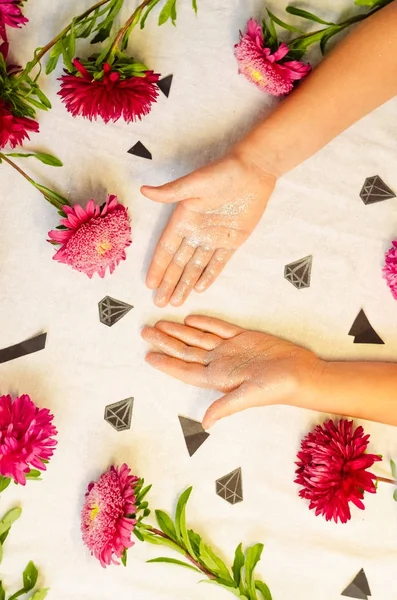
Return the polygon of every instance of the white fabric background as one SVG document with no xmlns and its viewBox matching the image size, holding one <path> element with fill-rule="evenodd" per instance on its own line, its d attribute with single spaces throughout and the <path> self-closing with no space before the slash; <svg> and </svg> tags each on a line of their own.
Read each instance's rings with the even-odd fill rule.
<svg viewBox="0 0 397 600">
<path fill-rule="evenodd" d="M 383 256 L 397 230 L 397 199 L 365 207 L 358 195 L 365 178 L 377 174 L 397 190 L 396 158 L 397 138 L 396 101 L 392 101 L 354 127 L 280 182 L 260 226 L 206 295 L 193 295 L 183 308 L 158 310 L 143 282 L 152 251 L 171 210 L 144 199 L 138 191 L 141 183 L 160 184 L 187 172 L 218 155 L 276 104 L 238 75 L 232 49 L 248 17 L 263 15 L 263 0 L 199 0 L 199 16 L 196 20 L 187 0 L 180 5 L 177 27 L 157 28 L 153 16 L 144 31 L 132 35 L 130 51 L 163 75 L 175 74 L 170 99 L 161 96 L 149 117 L 137 125 L 91 123 L 71 118 L 57 99 L 55 75 L 43 82 L 55 108 L 49 114 L 40 114 L 41 136 L 33 136 L 27 147 L 56 153 L 66 165 L 58 171 L 33 162 L 24 164 L 32 175 L 82 204 L 92 196 L 103 202 L 106 191 L 117 194 L 131 211 L 134 241 L 126 261 L 106 280 L 90 279 L 52 261 L 53 248 L 45 242 L 47 231 L 56 225 L 57 215 L 48 204 L 6 165 L 1 165 L 0 326 L 2 348 L 47 330 L 47 350 L 0 366 L 1 393 L 29 393 L 37 403 L 53 410 L 59 430 L 59 446 L 42 483 L 10 488 L 1 499 L 1 511 L 21 502 L 25 512 L 7 541 L 1 570 L 5 586 L 14 586 L 28 560 L 35 559 L 54 600 L 105 600 L 109 598 L 219 600 L 229 597 L 225 591 L 200 584 L 194 574 L 172 566 L 146 565 L 145 560 L 168 552 L 138 543 L 129 554 L 128 568 L 102 569 L 80 543 L 79 515 L 87 483 L 114 462 L 126 461 L 152 485 L 151 506 L 172 511 L 178 494 L 190 484 L 195 485 L 188 513 L 189 522 L 231 561 L 236 544 L 266 543 L 258 573 L 269 585 L 275 599 L 336 600 L 358 571 L 364 566 L 375 600 L 396 600 L 397 512 L 390 486 L 380 485 L 377 496 L 367 496 L 365 513 L 354 509 L 352 522 L 342 527 L 315 517 L 298 497 L 294 477 L 294 461 L 301 437 L 326 415 L 282 406 L 255 410 L 221 421 L 195 456 L 188 458 L 177 415 L 200 419 L 216 394 L 191 388 L 150 369 L 144 362 L 145 345 L 140 338 L 141 327 L 160 318 L 180 319 L 192 312 L 216 315 L 245 326 L 259 328 L 309 346 L 324 357 L 397 359 L 397 306 L 380 275 Z M 90 2 L 36 0 L 25 5 L 30 25 L 12 35 L 14 60 L 21 63 Z M 367 422 L 363 424 L 371 437 L 371 450 L 384 454 L 385 462 L 377 472 L 387 476 L 387 459 L 397 456 L 397 429 Z M 131 430 L 119 434 L 103 421 L 104 405 L 131 396 L 136 399 Z M 215 495 L 215 479 L 240 466 L 243 470 L 244 502 L 233 507 Z M 99 323 L 97 304 L 106 294 L 133 304 L 135 309 L 111 329 Z M 282 277 L 285 264 L 310 254 L 314 256 L 311 288 L 298 291 Z M 361 307 L 386 345 L 382 346 L 355 345 L 347 334 Z M 352 5 L 350 0 L 321 2 L 324 15 L 334 17 Z M 126 152 L 139 139 L 153 152 L 153 161 L 144 161 Z M 280 13 L 286 1 L 274 0 L 268 6 Z M 126 1 L 125 15 L 135 3 Z M 319 10 L 312 1 L 307 7 Z"/>
</svg>

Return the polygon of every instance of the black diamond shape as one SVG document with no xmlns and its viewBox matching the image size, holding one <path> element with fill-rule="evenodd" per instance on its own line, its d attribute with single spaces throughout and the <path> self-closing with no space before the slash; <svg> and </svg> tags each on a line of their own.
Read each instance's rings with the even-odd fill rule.
<svg viewBox="0 0 397 600">
<path fill-rule="evenodd" d="M 133 399 L 132 397 L 109 405 L 105 407 L 105 411 L 104 418 L 112 427 L 118 431 L 122 431 L 130 429 L 132 414 L 134 397 Z"/>
<path fill-rule="evenodd" d="M 361 310 L 355 320 L 350 330 L 348 335 L 353 336 L 354 338 L 354 343 L 361 344 L 384 344 L 384 342 L 376 332 L 371 325 L 368 319 L 363 310 Z"/>
<path fill-rule="evenodd" d="M 224 499 L 233 505 L 239 502 L 243 501 L 242 476 L 242 472 L 241 468 L 239 468 L 222 477 L 216 481 L 216 491 L 217 495 Z"/>
<path fill-rule="evenodd" d="M 313 258 L 312 256 L 307 256 L 297 261 L 290 263 L 285 266 L 284 273 L 284 277 L 297 288 L 300 289 L 310 287 L 311 277 L 312 262 Z"/>
<path fill-rule="evenodd" d="M 368 582 L 367 578 L 363 569 L 360 570 L 360 571 L 348 587 L 343 591 L 341 595 L 347 597 L 360 599 L 367 600 L 371 593 Z"/>
<path fill-rule="evenodd" d="M 128 313 L 133 307 L 133 306 L 113 298 L 109 296 L 107 296 L 101 300 L 98 305 L 99 309 L 100 322 L 110 327 L 113 325 Z"/>
<path fill-rule="evenodd" d="M 170 90 L 173 78 L 173 75 L 171 74 L 158 81 L 157 84 L 159 88 L 168 99 L 170 92 Z"/>
<path fill-rule="evenodd" d="M 152 155 L 148 149 L 139 141 L 138 141 L 135 145 L 128 150 L 128 153 L 143 158 L 151 160 L 152 159 Z"/>
<path fill-rule="evenodd" d="M 365 180 L 363 187 L 360 193 L 360 196 L 363 201 L 365 205 L 367 205 L 383 201 L 392 198 L 396 197 L 396 195 L 384 182 L 378 175 L 370 177 Z"/>
<path fill-rule="evenodd" d="M 201 423 L 199 422 L 185 417 L 179 416 L 179 420 L 181 425 L 187 448 L 190 456 L 193 456 L 196 452 L 206 440 L 210 434 L 206 432 L 203 428 Z"/>
</svg>

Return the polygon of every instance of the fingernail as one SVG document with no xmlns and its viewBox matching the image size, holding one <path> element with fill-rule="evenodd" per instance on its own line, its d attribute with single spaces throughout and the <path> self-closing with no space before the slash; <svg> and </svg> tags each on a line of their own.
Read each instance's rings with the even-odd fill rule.
<svg viewBox="0 0 397 600">
<path fill-rule="evenodd" d="M 218 419 L 210 419 L 205 425 L 205 427 L 203 423 L 203 427 L 205 431 L 207 431 L 213 427 L 216 424 L 217 420 Z"/>
</svg>

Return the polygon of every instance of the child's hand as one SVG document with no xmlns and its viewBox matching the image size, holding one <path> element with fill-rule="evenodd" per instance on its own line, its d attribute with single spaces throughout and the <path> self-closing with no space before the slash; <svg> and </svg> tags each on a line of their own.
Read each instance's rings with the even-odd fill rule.
<svg viewBox="0 0 397 600">
<path fill-rule="evenodd" d="M 154 327 L 145 327 L 141 336 L 158 350 L 147 355 L 147 361 L 156 368 L 187 383 L 201 387 L 214 389 L 227 393 L 223 397 L 213 403 L 207 411 L 203 421 L 203 427 L 208 429 L 219 419 L 251 407 L 272 404 L 292 404 L 297 395 L 310 392 L 313 384 L 323 369 L 323 363 L 311 352 L 293 344 L 267 334 L 243 329 L 220 320 L 202 316 L 190 316 L 185 321 L 186 325 L 162 321 Z"/>
<path fill-rule="evenodd" d="M 165 203 L 179 203 L 176 208 L 158 243 L 147 277 L 147 286 L 152 289 L 156 289 L 155 302 L 157 306 L 163 307 L 170 303 L 175 306 L 182 305 L 194 287 L 197 292 L 204 292 L 218 276 L 235 251 L 242 245 L 252 232 L 262 216 L 275 184 L 275 177 L 265 173 L 245 155 L 235 152 L 216 162 L 174 182 L 158 187 L 143 186 L 141 190 L 144 195 L 154 201 Z"/>
</svg>

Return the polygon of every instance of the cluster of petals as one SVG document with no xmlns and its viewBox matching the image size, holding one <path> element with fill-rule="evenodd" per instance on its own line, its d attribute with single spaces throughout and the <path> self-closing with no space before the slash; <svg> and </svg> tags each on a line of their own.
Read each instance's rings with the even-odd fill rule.
<svg viewBox="0 0 397 600">
<path fill-rule="evenodd" d="M 25 117 L 15 116 L 7 107 L 4 101 L 0 97 L 0 149 L 9 146 L 13 148 L 22 144 L 25 139 L 29 139 L 29 133 L 37 133 L 39 130 L 39 126 L 37 122 L 32 119 Z"/>
<path fill-rule="evenodd" d="M 363 502 L 364 492 L 376 493 L 376 476 L 367 470 L 375 463 L 381 460 L 380 456 L 366 453 L 370 435 L 364 435 L 364 431 L 361 426 L 354 428 L 353 422 L 342 418 L 339 422 L 329 421 L 325 422 L 323 426 L 318 425 L 302 440 L 298 458 L 295 482 L 299 484 L 302 488 L 299 493 L 300 497 L 310 501 L 309 508 L 315 511 L 315 514 L 324 516 L 328 520 L 345 523 L 351 518 L 350 502 L 360 509 L 365 509 Z"/>
<path fill-rule="evenodd" d="M 397 240 L 392 242 L 392 246 L 386 254 L 385 257 L 385 263 L 383 269 L 383 274 L 394 298 L 397 300 Z"/>
<path fill-rule="evenodd" d="M 23 15 L 21 10 L 22 2 L 21 0 L 0 0 L 0 36 L 3 40 L 7 41 L 6 27 L 18 28 L 27 23 L 28 19 Z"/>
<path fill-rule="evenodd" d="M 265 41 L 261 24 L 250 18 L 247 25 L 246 35 L 240 34 L 240 42 L 236 44 L 234 53 L 239 65 L 239 73 L 244 75 L 248 80 L 256 85 L 261 90 L 275 96 L 281 96 L 291 92 L 296 82 L 304 78 L 311 71 L 311 66 L 296 60 L 284 60 L 289 51 L 288 45 L 281 43 L 275 52 L 265 45 Z"/>
</svg>

